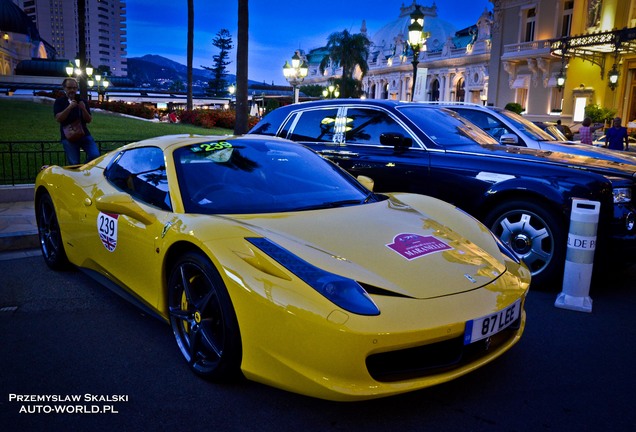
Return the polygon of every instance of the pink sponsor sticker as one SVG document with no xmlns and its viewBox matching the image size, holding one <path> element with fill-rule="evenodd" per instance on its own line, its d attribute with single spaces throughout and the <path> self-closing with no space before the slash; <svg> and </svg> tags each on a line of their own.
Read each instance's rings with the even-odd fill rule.
<svg viewBox="0 0 636 432">
<path fill-rule="evenodd" d="M 407 259 L 411 260 L 433 253 L 440 252 L 446 250 L 452 249 L 449 245 L 445 243 L 433 236 L 423 236 L 415 234 L 405 233 L 394 236 L 393 243 L 385 245 L 390 248 Z"/>
</svg>

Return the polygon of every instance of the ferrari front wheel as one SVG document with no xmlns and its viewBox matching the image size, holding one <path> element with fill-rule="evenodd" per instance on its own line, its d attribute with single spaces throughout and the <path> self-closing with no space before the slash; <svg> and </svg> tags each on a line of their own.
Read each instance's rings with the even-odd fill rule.
<svg viewBox="0 0 636 432">
<path fill-rule="evenodd" d="M 231 300 L 221 277 L 208 258 L 200 252 L 188 252 L 179 258 L 173 267 L 168 280 L 169 297 L 168 301 L 170 321 L 179 349 L 193 371 L 199 375 L 215 381 L 226 381 L 239 375 L 242 351 L 238 324 Z"/>
<path fill-rule="evenodd" d="M 65 252 L 61 235 L 59 224 L 52 199 L 48 192 L 42 193 L 37 201 L 36 212 L 36 218 L 40 247 L 46 264 L 53 270 L 61 270 L 65 269 L 69 266 L 69 262 Z"/>
</svg>

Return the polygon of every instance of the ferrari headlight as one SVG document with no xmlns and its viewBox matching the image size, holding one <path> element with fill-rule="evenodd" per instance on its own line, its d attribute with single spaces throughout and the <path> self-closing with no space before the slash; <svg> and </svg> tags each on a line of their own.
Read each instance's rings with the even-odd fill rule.
<svg viewBox="0 0 636 432">
<path fill-rule="evenodd" d="M 336 305 L 350 312 L 362 315 L 379 315 L 380 311 L 368 294 L 356 281 L 323 270 L 305 261 L 266 238 L 246 238 L 245 239 L 257 247 L 297 276 L 310 286 Z"/>
<path fill-rule="evenodd" d="M 613 191 L 613 199 L 614 203 L 622 203 L 631 202 L 631 188 L 614 188 Z"/>
</svg>

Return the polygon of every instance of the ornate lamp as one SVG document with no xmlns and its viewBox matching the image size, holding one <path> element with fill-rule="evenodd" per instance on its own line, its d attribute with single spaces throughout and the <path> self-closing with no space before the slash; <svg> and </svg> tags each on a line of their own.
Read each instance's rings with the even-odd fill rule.
<svg viewBox="0 0 636 432">
<path fill-rule="evenodd" d="M 322 93 L 324 98 L 338 98 L 340 95 L 339 88 L 333 85 L 333 84 L 326 87 L 328 88 L 323 89 Z"/>
<path fill-rule="evenodd" d="M 408 42 L 413 54 L 413 58 L 412 62 L 413 66 L 413 78 L 411 94 L 411 102 L 414 97 L 417 74 L 417 69 L 419 62 L 419 57 L 420 51 L 426 51 L 425 40 L 429 37 L 429 33 L 423 31 L 424 21 L 424 15 L 421 11 L 419 5 L 415 5 L 415 9 L 410 15 L 410 24 L 408 27 Z"/>
<path fill-rule="evenodd" d="M 94 79 L 90 76 L 87 82 L 88 86 L 91 87 L 95 86 L 98 94 L 98 99 L 101 103 L 104 100 L 106 91 L 110 83 L 105 76 L 100 75 L 102 74 L 95 74 Z"/>
<path fill-rule="evenodd" d="M 557 87 L 560 91 L 563 89 L 565 81 L 565 74 L 563 69 L 561 69 L 556 79 Z"/>
<path fill-rule="evenodd" d="M 65 68 L 65 70 L 68 76 L 70 77 L 73 75 L 75 67 L 74 67 L 73 63 L 69 61 L 69 62 Z"/>
<path fill-rule="evenodd" d="M 308 66 L 306 62 L 302 60 L 299 51 L 296 51 L 291 60 L 291 64 L 286 60 L 283 69 L 283 74 L 286 80 L 292 85 L 294 94 L 294 103 L 298 103 L 299 97 L 299 91 L 298 87 L 308 74 Z"/>
<path fill-rule="evenodd" d="M 609 81 L 608 85 L 611 90 L 614 91 L 618 85 L 619 72 L 616 63 L 612 66 L 612 67 L 608 74 L 608 79 Z"/>
</svg>

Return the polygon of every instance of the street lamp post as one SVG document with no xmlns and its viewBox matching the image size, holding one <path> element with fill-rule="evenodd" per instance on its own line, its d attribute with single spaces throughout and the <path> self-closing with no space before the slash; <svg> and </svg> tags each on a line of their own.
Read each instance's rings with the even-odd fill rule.
<svg viewBox="0 0 636 432">
<path fill-rule="evenodd" d="M 88 70 L 90 63 L 87 59 L 86 46 L 86 0 L 77 0 L 76 4 L 77 6 L 77 20 L 78 42 L 78 49 L 79 51 L 76 62 L 79 69 L 82 65 L 86 65 L 86 71 L 88 76 L 92 75 L 92 66 L 89 75 Z M 86 77 L 78 76 L 80 96 L 85 99 L 88 99 L 87 84 Z"/>
<path fill-rule="evenodd" d="M 608 85 L 611 90 L 614 91 L 618 85 L 619 72 L 615 63 L 608 74 L 609 83 Z"/>
<path fill-rule="evenodd" d="M 90 63 L 85 66 L 79 55 L 77 56 L 73 62 L 69 62 L 65 69 L 66 72 L 69 77 L 75 77 L 79 84 L 80 88 L 80 96 L 85 99 L 88 99 L 87 94 L 87 88 L 88 80 L 92 80 L 92 76 L 94 70 Z"/>
<path fill-rule="evenodd" d="M 617 66 L 618 60 L 618 47 L 617 45 L 614 55 L 614 63 L 611 69 L 608 74 L 608 81 L 609 81 L 608 85 L 611 90 L 614 91 L 618 85 L 619 73 Z"/>
<path fill-rule="evenodd" d="M 413 101 L 416 86 L 417 70 L 419 62 L 419 57 L 420 51 L 426 51 L 426 40 L 430 34 L 423 31 L 424 23 L 424 15 L 421 11 L 419 5 L 415 5 L 415 9 L 410 15 L 410 24 L 408 27 L 408 42 L 413 54 L 413 58 L 412 62 L 413 68 L 413 77 L 411 93 L 411 101 Z"/>
<path fill-rule="evenodd" d="M 561 92 L 564 87 L 566 79 L 566 53 L 568 49 L 568 46 L 565 38 L 560 41 L 561 66 L 560 70 L 556 78 L 556 85 L 557 89 Z"/>
<path fill-rule="evenodd" d="M 232 107 L 234 99 L 235 99 L 236 88 L 236 84 L 234 83 L 227 88 L 229 95 L 229 100 L 227 105 L 226 106 L 226 107 L 228 110 L 231 106 Z"/>
<path fill-rule="evenodd" d="M 98 101 L 103 102 L 105 98 L 105 94 L 108 87 L 109 87 L 110 83 L 105 76 L 103 77 L 99 74 L 95 74 L 94 80 L 90 76 L 87 82 L 89 87 L 91 88 L 95 85 L 98 95 Z"/>
<path fill-rule="evenodd" d="M 323 89 L 322 93 L 324 98 L 338 98 L 340 95 L 339 88 L 335 86 L 333 84 Z"/>
<path fill-rule="evenodd" d="M 299 99 L 299 90 L 298 86 L 301 84 L 308 73 L 308 67 L 307 62 L 303 61 L 298 51 L 296 51 L 291 61 L 291 66 L 287 60 L 283 67 L 283 74 L 285 78 L 293 88 L 294 98 L 294 103 L 298 103 Z"/>
<path fill-rule="evenodd" d="M 557 76 L 556 81 L 557 87 L 559 90 L 560 92 L 563 88 L 565 83 L 566 76 L 565 75 L 564 69 L 562 68 Z"/>
</svg>

